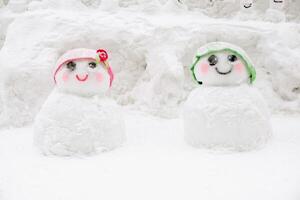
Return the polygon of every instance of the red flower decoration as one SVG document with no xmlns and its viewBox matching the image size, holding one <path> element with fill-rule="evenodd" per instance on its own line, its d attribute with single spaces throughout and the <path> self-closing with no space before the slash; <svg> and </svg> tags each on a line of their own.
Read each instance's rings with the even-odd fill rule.
<svg viewBox="0 0 300 200">
<path fill-rule="evenodd" d="M 103 62 L 107 60 L 108 59 L 108 55 L 106 51 L 102 49 L 98 49 L 97 52 L 99 56 L 101 62 L 102 61 Z"/>
</svg>

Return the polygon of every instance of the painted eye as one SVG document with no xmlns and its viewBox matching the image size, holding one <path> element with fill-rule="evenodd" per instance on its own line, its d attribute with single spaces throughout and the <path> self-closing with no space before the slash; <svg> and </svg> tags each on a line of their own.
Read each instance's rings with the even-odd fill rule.
<svg viewBox="0 0 300 200">
<path fill-rule="evenodd" d="M 227 61 L 233 62 L 237 61 L 237 56 L 233 55 L 229 55 L 227 59 L 229 60 Z"/>
<path fill-rule="evenodd" d="M 97 66 L 95 62 L 90 62 L 89 65 L 89 67 L 93 69 L 97 67 L 95 66 Z"/>
<path fill-rule="evenodd" d="M 76 67 L 76 63 L 75 63 L 72 61 L 71 61 L 67 63 L 67 68 L 72 71 L 74 71 Z"/>
<path fill-rule="evenodd" d="M 212 66 L 216 65 L 218 63 L 218 59 L 217 56 L 213 55 L 211 55 L 208 59 L 209 65 Z"/>
</svg>

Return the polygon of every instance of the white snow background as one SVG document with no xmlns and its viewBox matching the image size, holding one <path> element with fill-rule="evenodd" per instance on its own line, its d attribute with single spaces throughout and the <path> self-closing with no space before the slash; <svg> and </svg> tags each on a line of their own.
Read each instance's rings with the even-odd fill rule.
<svg viewBox="0 0 300 200">
<path fill-rule="evenodd" d="M 289 0 L 288 5 L 283 11 L 286 16 L 286 20 L 268 15 L 268 0 L 256 0 L 257 8 L 251 12 L 240 11 L 238 1 L 182 0 L 183 5 L 176 1 L 142 0 L 44 0 L 40 1 L 20 0 L 0 0 L 0 140 L 0 200 L 113 199 L 218 199 L 296 200 L 300 200 L 300 60 L 300 1 Z M 189 68 L 196 50 L 206 42 L 225 41 L 241 46 L 247 52 L 254 62 L 257 70 L 257 79 L 255 86 L 262 92 L 273 113 L 272 121 L 274 136 L 272 140 L 265 148 L 255 151 L 240 153 L 213 152 L 195 149 L 184 144 L 181 121 L 179 115 L 181 106 L 192 89 L 198 86 L 193 83 Z M 32 144 L 32 132 L 31 125 L 36 114 L 54 86 L 52 75 L 54 65 L 59 56 L 67 50 L 80 47 L 97 49 L 106 48 L 110 56 L 110 62 L 116 74 L 116 79 L 110 95 L 126 110 L 127 142 L 122 148 L 107 153 L 77 158 L 46 157 L 40 154 Z"/>
</svg>

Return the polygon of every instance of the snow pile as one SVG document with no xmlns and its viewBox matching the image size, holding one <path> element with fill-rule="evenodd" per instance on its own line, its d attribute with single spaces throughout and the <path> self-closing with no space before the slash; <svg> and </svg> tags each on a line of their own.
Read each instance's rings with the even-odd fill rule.
<svg viewBox="0 0 300 200">
<path fill-rule="evenodd" d="M 207 87 L 203 86 L 196 89 L 191 93 L 183 108 L 183 115 L 185 134 L 185 138 L 188 143 L 196 147 L 202 147 L 233 150 L 238 151 L 250 150 L 259 147 L 267 142 L 271 135 L 271 128 L 269 120 L 270 117 L 266 103 L 256 89 L 244 84 L 240 86 L 224 87 L 212 87 L 214 86 Z"/>
<path fill-rule="evenodd" d="M 125 141 L 125 127 L 120 108 L 110 100 L 106 98 L 100 98 L 96 97 L 92 98 L 78 96 L 70 94 L 65 94 L 54 90 L 45 103 L 37 117 L 34 124 L 35 140 L 35 144 L 40 147 L 43 153 L 48 154 L 62 155 L 64 156 L 76 154 L 89 154 L 99 151 L 110 150 L 119 146 Z"/>
<path fill-rule="evenodd" d="M 172 117 L 178 115 L 178 108 L 195 86 L 193 82 L 189 68 L 194 57 L 194 53 L 198 47 L 213 41 L 226 41 L 240 46 L 247 51 L 253 60 L 258 73 L 256 86 L 260 89 L 273 111 L 300 112 L 300 76 L 298 72 L 300 68 L 300 40 L 298 36 L 300 29 L 300 25 L 296 23 L 272 23 L 260 21 L 245 21 L 216 19 L 205 16 L 201 10 L 189 11 L 175 1 L 170 1 L 166 4 L 156 1 L 143 6 L 143 2 L 135 1 L 128 1 L 127 7 L 120 2 L 112 1 L 88 1 L 68 0 L 64 1 L 44 0 L 42 1 L 33 1 L 27 4 L 26 12 L 8 15 L 15 19 L 2 34 L 5 38 L 5 42 L 0 52 L 1 90 L 0 113 L 0 125 L 8 125 L 21 126 L 32 121 L 54 86 L 51 74 L 55 62 L 62 53 L 73 48 L 107 49 L 111 59 L 110 63 L 116 75 L 111 95 L 120 105 L 128 105 L 158 115 Z M 8 5 L 0 11 L 8 12 Z M 188 0 L 184 4 L 191 10 Z M 162 4 L 160 10 L 152 9 Z M 239 11 L 234 11 L 232 17 Z"/>
</svg>

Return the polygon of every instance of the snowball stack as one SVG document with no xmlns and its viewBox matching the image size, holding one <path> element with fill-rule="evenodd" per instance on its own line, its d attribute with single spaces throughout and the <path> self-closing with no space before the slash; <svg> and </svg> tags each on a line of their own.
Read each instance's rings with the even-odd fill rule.
<svg viewBox="0 0 300 200">
<path fill-rule="evenodd" d="M 256 76 L 255 70 L 250 59 L 242 49 L 234 45 L 226 43 L 217 42 L 207 44 L 198 50 L 196 57 L 191 69 L 194 78 L 199 85 L 198 88 L 192 91 L 184 105 L 183 110 L 183 114 L 185 138 L 188 143 L 196 147 L 204 147 L 216 149 L 224 149 L 238 151 L 243 151 L 253 149 L 265 144 L 271 135 L 271 129 L 269 119 L 269 111 L 266 103 L 256 88 L 252 86 Z"/>
<path fill-rule="evenodd" d="M 107 61 L 107 53 L 103 50 L 79 49 L 75 49 L 67 52 L 58 59 L 54 73 L 54 79 L 56 86 L 54 90 L 45 102 L 35 120 L 34 126 L 35 136 L 35 142 L 45 154 L 65 155 L 82 154 L 88 154 L 100 151 L 109 150 L 117 147 L 121 145 L 125 139 L 125 129 L 121 111 L 114 101 L 105 96 L 112 84 L 113 78 L 113 72 Z"/>
</svg>

